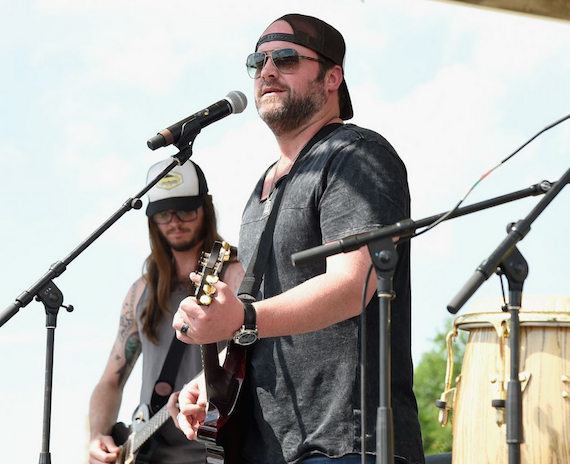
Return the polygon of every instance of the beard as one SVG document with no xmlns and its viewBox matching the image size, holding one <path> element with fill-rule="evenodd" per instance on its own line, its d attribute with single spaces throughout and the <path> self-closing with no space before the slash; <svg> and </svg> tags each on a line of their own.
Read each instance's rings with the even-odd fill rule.
<svg viewBox="0 0 570 464">
<path fill-rule="evenodd" d="M 180 252 L 188 251 L 195 247 L 203 241 L 205 237 L 205 229 L 203 225 L 200 229 L 195 231 L 191 234 L 189 238 L 183 239 L 175 240 L 169 237 L 169 232 L 175 229 L 170 229 L 166 231 L 163 237 L 166 241 L 171 249 Z M 187 229 L 183 228 L 179 228 L 179 230 L 186 231 Z"/>
<path fill-rule="evenodd" d="M 306 92 L 304 95 L 292 91 L 290 87 L 281 84 L 279 87 L 288 92 L 287 98 L 283 100 L 281 106 L 274 106 L 270 108 L 262 108 L 258 98 L 256 98 L 256 107 L 261 118 L 276 135 L 282 135 L 296 130 L 304 125 L 326 104 L 327 98 L 322 80 L 315 80 L 310 83 Z M 264 87 L 260 86 L 260 94 Z"/>
</svg>

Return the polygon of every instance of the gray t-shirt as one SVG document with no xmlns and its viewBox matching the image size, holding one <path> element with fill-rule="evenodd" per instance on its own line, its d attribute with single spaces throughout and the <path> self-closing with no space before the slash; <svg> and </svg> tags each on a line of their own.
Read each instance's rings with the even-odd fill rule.
<svg viewBox="0 0 570 464">
<path fill-rule="evenodd" d="M 171 316 L 162 317 L 159 329 L 159 337 L 160 343 L 156 345 L 149 341 L 142 332 L 141 313 L 149 297 L 149 290 L 146 286 L 138 305 L 136 313 L 140 339 L 142 343 L 142 354 L 143 366 L 140 402 L 146 404 L 150 404 L 155 383 L 159 376 L 175 333 L 172 324 L 173 316 L 183 298 L 189 295 L 189 292 L 177 291 L 171 293 L 170 307 L 173 312 Z M 152 454 L 150 464 L 201 464 L 205 463 L 204 445 L 195 441 L 189 441 L 180 430 L 175 427 L 172 420 L 168 420 L 155 434 L 153 438 L 159 445 Z M 201 355 L 199 345 L 186 345 L 175 382 L 175 391 L 179 391 L 184 385 L 191 380 L 202 370 Z"/>
<path fill-rule="evenodd" d="M 315 332 L 292 336 L 261 339 L 251 347 L 251 360 L 248 371 L 253 399 L 253 418 L 244 449 L 245 458 L 256 464 L 275 464 L 294 463 L 311 455 L 342 456 L 349 453 L 359 453 L 361 440 L 360 409 L 360 317 L 355 317 Z M 290 262 L 293 253 L 396 222 L 410 216 L 410 201 L 405 166 L 389 143 L 377 133 L 351 125 L 344 125 L 313 146 L 303 158 L 297 172 L 288 180 L 274 232 L 273 248 L 269 257 L 262 287 L 263 297 L 267 298 L 284 292 L 315 276 L 326 272 L 325 261 L 296 267 Z M 392 405 L 394 417 L 395 454 L 411 463 L 423 462 L 422 442 L 415 398 L 412 391 L 413 377 L 410 343 L 409 243 L 398 247 L 399 260 L 394 279 L 396 298 L 392 303 L 391 355 Z M 367 451 L 374 454 L 376 446 L 375 432 L 379 382 L 378 353 L 378 300 L 375 296 L 367 308 Z M 240 233 L 240 260 L 246 270 L 267 220 L 266 201 L 260 201 L 263 182 L 262 176 L 251 196 L 244 211 Z"/>
</svg>

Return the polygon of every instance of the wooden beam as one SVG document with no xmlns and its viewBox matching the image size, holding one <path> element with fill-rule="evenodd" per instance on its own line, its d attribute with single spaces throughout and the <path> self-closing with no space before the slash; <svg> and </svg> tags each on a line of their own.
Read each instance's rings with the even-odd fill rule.
<svg viewBox="0 0 570 464">
<path fill-rule="evenodd" d="M 566 21 L 570 21 L 570 0 L 438 0 L 451 3 L 462 4 L 479 7 L 500 10 L 527 15 L 531 15 L 547 19 L 552 19 Z"/>
</svg>

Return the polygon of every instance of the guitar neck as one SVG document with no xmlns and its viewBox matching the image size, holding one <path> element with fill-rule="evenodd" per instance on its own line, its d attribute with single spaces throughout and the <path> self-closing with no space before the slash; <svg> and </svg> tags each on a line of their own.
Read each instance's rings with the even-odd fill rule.
<svg viewBox="0 0 570 464">
<path fill-rule="evenodd" d="M 170 415 L 168 411 L 166 406 L 164 406 L 154 415 L 153 415 L 145 426 L 135 433 L 132 446 L 132 453 L 136 453 L 156 432 L 156 431 L 170 419 Z"/>
</svg>

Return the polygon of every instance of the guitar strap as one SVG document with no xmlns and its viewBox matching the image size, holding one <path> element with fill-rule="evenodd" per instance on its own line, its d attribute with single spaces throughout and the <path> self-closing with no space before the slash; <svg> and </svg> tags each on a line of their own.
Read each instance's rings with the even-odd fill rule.
<svg viewBox="0 0 570 464">
<path fill-rule="evenodd" d="M 150 406 L 153 413 L 154 414 L 166 404 L 170 395 L 174 390 L 175 381 L 179 366 L 186 347 L 186 344 L 177 339 L 175 334 L 166 357 L 160 374 L 155 384 L 152 395 Z M 170 387 L 170 392 L 164 396 L 159 394 L 157 390 L 161 390 L 159 383 L 167 383 Z"/>
<path fill-rule="evenodd" d="M 291 170 L 282 180 L 280 188 L 277 190 L 270 214 L 257 246 L 252 259 L 249 264 L 245 275 L 238 291 L 238 297 L 243 300 L 251 301 L 255 301 L 257 297 L 265 270 L 266 263 L 273 245 L 273 234 L 282 197 L 286 189 L 288 179 L 292 178 L 301 163 L 302 157 L 319 141 L 323 139 L 343 124 L 339 123 L 334 123 L 325 126 L 319 130 L 311 140 L 304 147 L 295 161 Z"/>
</svg>

